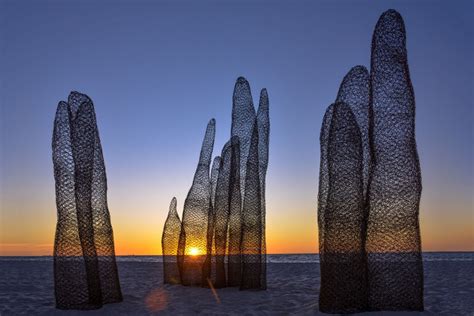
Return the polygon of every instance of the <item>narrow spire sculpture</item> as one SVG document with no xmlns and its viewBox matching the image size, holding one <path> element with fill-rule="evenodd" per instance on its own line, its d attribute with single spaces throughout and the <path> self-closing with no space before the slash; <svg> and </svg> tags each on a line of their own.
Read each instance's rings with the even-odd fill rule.
<svg viewBox="0 0 474 316">
<path fill-rule="evenodd" d="M 169 212 L 164 227 L 162 237 L 163 270 L 164 280 L 164 284 L 179 284 L 181 283 L 178 265 L 178 248 L 181 231 L 181 222 L 177 210 L 177 201 L 174 196 L 169 207 Z"/>
<path fill-rule="evenodd" d="M 197 285 L 206 284 L 208 276 L 203 273 L 205 269 L 204 265 L 206 260 L 207 248 L 208 217 L 212 207 L 211 202 L 211 193 L 210 170 L 215 133 L 215 120 L 211 119 L 208 124 L 202 146 L 198 165 L 194 177 L 193 183 L 185 201 L 182 219 L 182 227 L 178 253 L 181 261 L 180 268 L 181 281 L 183 285 Z"/>
<path fill-rule="evenodd" d="M 405 28 L 402 17 L 395 10 L 387 10 L 380 18 L 373 33 L 370 77 L 363 66 L 354 67 L 343 80 L 335 104 L 328 108 L 324 117 L 320 135 L 321 149 L 320 181 L 318 201 L 318 217 L 321 263 L 320 311 L 339 313 L 384 310 L 423 310 L 423 274 L 419 222 L 419 205 L 421 193 L 421 174 L 415 139 L 415 106 L 414 95 L 408 69 Z M 348 126 L 356 122 L 360 137 L 346 135 L 346 143 L 333 143 Z M 331 199 L 332 190 L 344 190 L 350 186 L 355 186 L 336 199 Z M 348 217 L 338 217 L 342 208 L 351 210 Z M 343 121 L 339 121 L 341 108 L 348 113 Z M 361 187 L 360 192 L 354 188 L 360 181 Z M 345 177 L 345 181 L 338 183 L 340 177 Z M 354 151 L 360 145 L 361 151 Z M 350 170 L 344 167 L 351 164 Z"/>
<path fill-rule="evenodd" d="M 55 238 L 54 255 L 54 271 L 56 306 L 61 309 L 96 309 L 107 303 L 120 302 L 122 298 L 115 257 L 113 235 L 106 195 L 107 188 L 105 168 L 92 99 L 78 92 L 71 92 L 67 102 L 61 101 L 58 106 L 55 119 L 52 145 L 58 219 Z"/>
</svg>

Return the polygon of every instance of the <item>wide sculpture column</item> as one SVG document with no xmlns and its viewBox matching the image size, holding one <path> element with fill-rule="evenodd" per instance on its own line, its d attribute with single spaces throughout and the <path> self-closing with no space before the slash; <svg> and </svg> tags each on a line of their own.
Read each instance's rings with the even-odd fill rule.
<svg viewBox="0 0 474 316">
<path fill-rule="evenodd" d="M 58 106 L 55 119 L 52 145 L 56 195 L 57 214 L 58 216 L 54 249 L 54 271 L 56 306 L 61 309 L 89 309 L 100 308 L 102 304 L 122 301 L 122 297 L 115 258 L 113 235 L 106 195 L 107 188 L 105 168 L 93 104 L 90 98 L 77 92 L 71 92 L 67 102 L 61 101 Z"/>
<path fill-rule="evenodd" d="M 368 190 L 369 212 L 367 227 L 366 249 L 368 254 L 369 292 L 368 302 L 371 310 L 423 310 L 423 274 L 419 220 L 419 208 L 421 193 L 421 174 L 415 138 L 415 105 L 414 94 L 408 68 L 405 26 L 402 18 L 398 12 L 390 10 L 380 16 L 373 34 L 371 64 L 370 136 L 373 164 Z"/>
<path fill-rule="evenodd" d="M 318 217 L 321 264 L 321 278 L 320 311 L 341 313 L 368 310 L 423 310 L 423 273 L 419 221 L 419 205 L 421 193 L 421 174 L 415 139 L 415 106 L 414 95 L 408 69 L 405 28 L 400 13 L 388 9 L 380 18 L 373 33 L 370 77 L 364 66 L 356 66 L 348 73 L 341 84 L 335 105 L 329 107 L 325 114 L 321 131 L 321 154 Z M 361 174 L 357 174 L 357 181 L 361 181 L 361 195 L 355 190 L 346 192 L 334 201 L 330 200 L 332 187 L 342 191 L 349 185 L 354 185 L 356 168 L 346 169 L 344 164 L 335 168 L 331 161 L 340 162 L 345 153 L 352 151 L 359 142 L 361 146 L 360 159 L 362 167 Z M 332 129 L 342 132 L 344 127 L 355 123 L 360 132 L 360 139 L 349 140 L 339 149 L 331 152 Z M 335 111 L 339 102 L 345 103 L 353 114 L 354 118 L 345 120 L 339 125 Z M 359 211 L 349 213 L 347 218 L 333 216 L 340 212 L 342 206 L 348 207 L 357 201 L 362 206 Z M 358 223 L 360 231 L 358 235 L 353 231 L 353 239 L 342 247 L 346 240 L 347 226 L 351 223 Z M 345 260 L 350 260 L 354 267 L 361 267 L 348 274 L 340 270 L 347 270 L 344 264 Z M 336 184 L 341 175 L 346 180 Z M 356 254 L 362 255 L 362 261 L 357 258 Z M 359 282 L 353 283 L 354 278 L 359 278 Z M 330 238 L 336 238 L 335 244 Z"/>
</svg>

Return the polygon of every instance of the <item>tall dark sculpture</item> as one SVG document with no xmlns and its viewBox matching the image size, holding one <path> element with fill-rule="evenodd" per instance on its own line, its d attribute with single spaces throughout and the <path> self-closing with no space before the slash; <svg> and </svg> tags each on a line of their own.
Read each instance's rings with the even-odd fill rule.
<svg viewBox="0 0 474 316">
<path fill-rule="evenodd" d="M 331 121 L 324 123 L 322 133 L 321 152 L 327 153 L 324 172 L 321 178 L 327 180 L 323 185 L 325 197 L 324 202 L 319 208 L 319 219 L 322 224 L 324 237 L 320 242 L 321 285 L 319 306 L 321 311 L 332 313 L 357 312 L 365 310 L 367 294 L 366 267 L 366 259 L 364 245 L 366 216 L 364 209 L 363 180 L 363 160 L 362 137 L 355 117 L 351 109 L 344 103 L 338 102 L 328 108 L 329 115 L 324 118 Z"/>
<path fill-rule="evenodd" d="M 389 10 L 380 17 L 373 34 L 370 78 L 364 66 L 354 67 L 343 80 L 335 105 L 330 106 L 326 112 L 321 130 L 321 155 L 318 218 L 321 261 L 320 311 L 342 313 L 369 310 L 423 310 L 423 274 L 419 225 L 419 204 L 421 192 L 421 175 L 414 133 L 415 113 L 414 96 L 408 70 L 405 29 L 401 16 L 395 10 Z M 354 137 L 358 133 L 348 131 L 347 126 L 354 126 L 355 122 L 361 137 Z M 334 139 L 344 139 L 345 143 L 338 141 L 334 143 Z M 340 217 L 341 209 L 348 215 Z M 356 183 L 361 183 L 360 189 L 356 189 Z M 346 117 L 341 121 L 341 112 Z"/>
<path fill-rule="evenodd" d="M 414 94 L 408 68 L 406 45 L 406 34 L 403 20 L 399 13 L 390 9 L 380 17 L 373 34 L 371 64 L 370 137 L 373 160 L 373 166 L 368 190 L 369 208 L 366 247 L 368 253 L 369 287 L 369 307 L 374 310 L 423 310 L 423 273 L 419 221 L 419 207 L 421 192 L 421 174 L 415 138 L 415 105 Z"/>
<path fill-rule="evenodd" d="M 215 239 L 213 255 L 216 263 L 215 270 L 215 276 L 212 280 L 214 287 L 219 288 L 227 286 L 226 259 L 226 254 L 229 253 L 229 257 L 238 255 L 240 259 L 240 253 L 234 255 L 228 247 L 227 240 L 231 223 L 231 209 L 237 205 L 240 214 L 240 169 L 239 160 L 240 156 L 239 145 L 239 141 L 237 137 L 233 137 L 230 141 L 226 143 L 222 151 L 222 157 L 217 184 L 215 200 L 215 212 L 214 233 Z M 237 221 L 240 225 L 240 216 Z"/>
<path fill-rule="evenodd" d="M 249 82 L 244 78 L 239 76 L 235 85 L 233 98 L 232 121 L 231 136 L 240 138 L 240 172 L 242 204 L 242 222 L 240 251 L 242 256 L 242 274 L 239 280 L 229 277 L 231 284 L 236 285 L 240 284 L 241 289 L 266 289 L 266 257 L 265 234 L 265 204 L 264 191 L 266 172 L 268 161 L 269 131 L 269 107 L 267 91 L 263 89 L 260 97 L 258 113 L 255 113 Z M 251 177 L 246 177 L 250 166 L 254 172 Z M 231 236 L 230 243 L 235 244 Z M 247 194 L 247 189 L 254 190 Z M 259 206 L 253 205 L 258 202 Z"/>
<path fill-rule="evenodd" d="M 162 236 L 163 269 L 164 281 L 165 284 L 177 284 L 181 283 L 178 265 L 178 248 L 181 231 L 181 222 L 177 210 L 177 201 L 174 196 L 170 204 L 168 216 L 165 223 Z"/>
<path fill-rule="evenodd" d="M 343 102 L 350 108 L 353 113 L 361 134 L 363 154 L 363 191 L 364 197 L 366 197 L 368 185 L 370 164 L 371 163 L 369 137 L 369 74 L 367 70 L 364 66 L 354 66 L 344 78 L 339 89 L 336 102 Z"/>
<path fill-rule="evenodd" d="M 231 149 L 230 158 L 228 152 L 224 157 L 224 163 L 223 167 L 230 168 L 229 189 L 228 189 L 230 199 L 228 203 L 229 205 L 228 236 L 227 245 L 228 243 L 227 264 L 227 286 L 239 286 L 241 281 L 242 273 L 242 258 L 241 247 L 242 225 L 242 200 L 240 167 L 241 165 L 240 161 L 241 157 L 240 150 L 240 141 L 238 136 L 233 136 L 231 139 Z M 217 191 L 217 195 L 223 192 Z M 224 247 L 221 244 L 221 249 Z"/>
<path fill-rule="evenodd" d="M 239 77 L 234 87 L 232 117 L 231 139 L 224 145 L 220 157 L 215 157 L 210 176 L 209 169 L 214 141 L 215 127 L 214 119 L 209 123 L 201 152 L 200 159 L 193 183 L 185 203 L 177 252 L 178 268 L 180 272 L 180 282 L 185 285 L 211 286 L 215 288 L 230 286 L 238 286 L 242 289 L 266 289 L 265 205 L 265 180 L 268 163 L 269 135 L 269 103 L 266 89 L 261 90 L 258 113 L 254 108 L 249 84 L 245 78 Z M 165 282 L 170 276 L 165 274 Z M 178 216 L 170 214 L 172 219 Z"/>
<path fill-rule="evenodd" d="M 122 297 L 115 258 L 113 235 L 107 203 L 106 194 L 107 189 L 105 168 L 93 104 L 88 96 L 72 91 L 67 102 L 60 101 L 55 118 L 52 144 L 58 220 L 56 231 L 54 251 L 54 270 L 56 307 L 62 309 L 91 309 L 100 308 L 102 304 L 122 301 Z"/>
<path fill-rule="evenodd" d="M 266 201 L 265 197 L 266 179 L 269 157 L 269 138 L 270 130 L 269 107 L 269 101 L 268 94 L 266 89 L 262 89 L 260 94 L 259 107 L 257 113 L 258 135 L 259 139 L 258 146 L 259 170 L 260 190 L 260 198 L 261 204 L 260 208 L 261 214 L 261 225 L 262 229 L 261 236 L 261 262 L 260 285 L 260 289 L 266 289 L 266 236 L 265 232 L 266 224 Z"/>
<path fill-rule="evenodd" d="M 211 204 L 208 215 L 207 237 L 206 256 L 206 260 L 203 265 L 203 276 L 207 281 L 208 283 L 215 279 L 216 277 L 215 242 L 215 227 L 216 217 L 215 196 L 219 174 L 221 167 L 221 156 L 216 156 L 213 161 L 211 172 L 210 182 L 211 190 Z M 204 283 L 203 286 L 207 286 Z"/>
<path fill-rule="evenodd" d="M 240 289 L 259 289 L 266 286 L 261 284 L 262 265 L 265 265 L 262 261 L 263 224 L 262 213 L 260 178 L 259 166 L 258 145 L 259 138 L 258 131 L 257 120 L 255 120 L 252 135 L 246 170 L 245 193 L 243 206 L 241 250 L 242 256 L 242 276 Z"/>
<path fill-rule="evenodd" d="M 208 277 L 206 268 L 207 248 L 208 221 L 212 206 L 211 199 L 210 167 L 214 142 L 215 132 L 215 121 L 213 118 L 208 124 L 203 142 L 199 160 L 192 186 L 185 201 L 182 219 L 182 226 L 178 252 L 179 265 L 182 285 L 200 285 L 207 284 Z"/>
</svg>

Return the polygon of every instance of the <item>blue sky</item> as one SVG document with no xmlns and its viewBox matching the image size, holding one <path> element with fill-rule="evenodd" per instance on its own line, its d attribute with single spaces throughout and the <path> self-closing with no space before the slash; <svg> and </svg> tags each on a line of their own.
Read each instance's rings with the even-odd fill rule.
<svg viewBox="0 0 474 316">
<path fill-rule="evenodd" d="M 193 176 L 206 123 L 213 117 L 217 120 L 216 155 L 230 135 L 232 89 L 236 78 L 243 75 L 250 81 L 255 104 L 261 88 L 268 88 L 271 121 L 270 158 L 267 181 L 267 233 L 270 252 L 312 252 L 317 250 L 316 210 L 319 161 L 319 131 L 325 109 L 334 99 L 343 76 L 354 65 L 369 65 L 372 31 L 381 13 L 390 8 L 398 10 L 405 20 L 409 63 L 416 99 L 416 132 L 423 177 L 421 227 L 424 249 L 445 250 L 473 249 L 473 111 L 473 1 L 116 1 L 0 1 L 1 205 L 0 254 L 50 254 L 56 218 L 51 151 L 52 126 L 57 103 L 74 90 L 88 94 L 94 101 L 106 163 L 109 186 L 109 202 L 118 249 L 137 249 L 136 253 L 157 253 L 163 224 L 171 198 L 176 195 L 180 212 Z"/>
</svg>

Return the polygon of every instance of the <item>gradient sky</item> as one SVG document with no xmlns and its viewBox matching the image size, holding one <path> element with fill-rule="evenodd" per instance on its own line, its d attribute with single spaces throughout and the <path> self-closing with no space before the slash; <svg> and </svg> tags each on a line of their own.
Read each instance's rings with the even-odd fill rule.
<svg viewBox="0 0 474 316">
<path fill-rule="evenodd" d="M 180 213 L 196 167 L 201 143 L 208 120 L 213 117 L 217 120 L 216 155 L 230 135 L 231 103 L 234 83 L 238 76 L 245 76 L 250 82 L 255 103 L 261 88 L 266 87 L 269 93 L 271 125 L 269 166 L 267 180 L 267 248 L 270 253 L 317 252 L 317 200 L 319 161 L 319 131 L 325 108 L 334 101 L 341 79 L 351 67 L 358 64 L 369 65 L 372 31 L 381 13 L 390 8 L 398 10 L 405 20 L 409 63 L 417 104 L 416 131 L 423 178 L 421 213 L 422 244 L 425 251 L 474 250 L 473 179 L 473 73 L 474 6 L 472 1 L 134 1 L 99 1 L 0 1 L 0 69 L 1 135 L 0 176 L 1 182 L 0 255 L 52 255 L 56 216 L 51 149 L 52 126 L 57 104 L 75 90 L 88 94 L 94 101 L 107 168 L 109 205 L 118 254 L 157 254 L 161 252 L 161 234 L 171 198 L 176 195 Z"/>
</svg>

